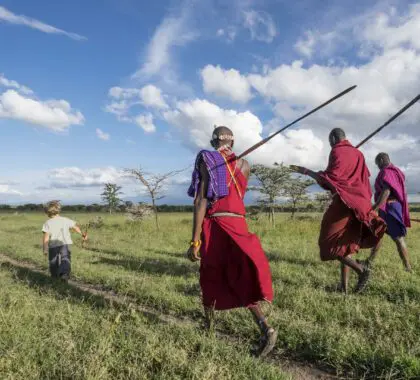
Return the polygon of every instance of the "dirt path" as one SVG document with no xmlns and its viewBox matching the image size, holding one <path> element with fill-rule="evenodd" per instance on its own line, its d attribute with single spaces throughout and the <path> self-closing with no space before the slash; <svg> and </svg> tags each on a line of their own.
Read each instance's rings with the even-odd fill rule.
<svg viewBox="0 0 420 380">
<path fill-rule="evenodd" d="M 121 295 L 109 290 L 105 290 L 99 286 L 85 283 L 75 280 L 69 280 L 68 285 L 87 295 L 100 297 L 111 306 L 127 309 L 134 309 L 146 316 L 167 324 L 186 325 L 200 328 L 199 323 L 191 319 L 178 317 L 162 313 L 152 308 L 141 305 L 132 297 Z M 275 353 L 265 360 L 267 360 L 278 365 L 284 371 L 290 375 L 296 380 L 323 380 L 340 379 L 340 378 L 315 367 L 310 364 L 286 359 Z M 0 253 L 0 266 L 4 264 L 8 264 L 14 268 L 27 270 L 40 275 L 49 276 L 49 273 L 32 263 L 28 262 L 15 260 L 7 255 Z M 221 333 L 216 333 L 220 338 L 235 342 L 231 336 Z"/>
</svg>

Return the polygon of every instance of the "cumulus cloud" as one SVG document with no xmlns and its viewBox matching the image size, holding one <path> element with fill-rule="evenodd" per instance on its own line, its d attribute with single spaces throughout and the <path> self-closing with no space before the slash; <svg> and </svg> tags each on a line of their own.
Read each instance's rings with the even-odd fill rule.
<svg viewBox="0 0 420 380">
<path fill-rule="evenodd" d="M 119 121 L 131 123 L 138 125 L 147 133 L 155 132 L 156 128 L 153 122 L 154 117 L 152 113 L 149 112 L 145 114 L 134 115 L 133 107 L 140 106 L 152 109 L 157 112 L 168 109 L 169 107 L 165 100 L 161 90 L 154 85 L 149 84 L 141 88 L 128 88 L 114 87 L 110 89 L 108 95 L 114 100 L 105 107 L 105 111 L 114 114 Z"/>
<path fill-rule="evenodd" d="M 140 97 L 144 106 L 154 108 L 163 109 L 168 108 L 168 106 L 163 98 L 161 90 L 157 87 L 153 85 L 148 85 L 143 87 L 140 91 Z"/>
<path fill-rule="evenodd" d="M 277 33 L 276 26 L 272 17 L 268 13 L 264 12 L 258 12 L 254 10 L 248 10 L 243 12 L 244 18 L 244 27 L 250 31 L 252 39 L 268 43 L 271 43 L 275 37 Z"/>
<path fill-rule="evenodd" d="M 100 129 L 98 127 L 96 130 L 96 134 L 98 138 L 102 140 L 107 141 L 110 139 L 110 134 L 106 133 Z"/>
<path fill-rule="evenodd" d="M 47 24 L 35 19 L 22 15 L 17 15 L 0 5 L 0 21 L 6 22 L 11 24 L 27 26 L 28 27 L 45 33 L 52 34 L 60 34 L 75 40 L 87 40 L 87 38 L 78 34 L 69 32 L 63 30 Z"/>
<path fill-rule="evenodd" d="M 4 118 L 17 120 L 36 125 L 58 132 L 62 132 L 66 130 L 72 125 L 80 125 L 84 123 L 84 117 L 81 112 L 74 110 L 68 102 L 64 100 L 51 100 L 41 101 L 34 98 L 28 97 L 21 94 L 15 90 L 9 90 L 0 94 L 0 118 Z"/>
<path fill-rule="evenodd" d="M 201 71 L 201 75 L 203 82 L 204 91 L 221 97 L 225 97 L 235 102 L 242 103 L 246 103 L 252 98 L 251 87 L 246 77 L 242 76 L 239 71 L 235 70 L 236 69 L 224 70 L 220 66 L 206 65 Z"/>
<path fill-rule="evenodd" d="M 224 109 L 206 100 L 196 99 L 188 102 L 178 102 L 175 109 L 165 112 L 164 117 L 167 122 L 174 127 L 178 133 L 182 135 L 189 146 L 195 149 L 208 148 L 214 125 L 227 125 L 235 133 L 235 150 L 242 151 L 248 148 L 262 139 L 263 125 L 258 117 L 249 111 L 243 112 L 238 112 L 234 110 Z M 322 163 L 325 156 L 323 149 L 323 142 L 314 135 L 312 131 L 304 130 L 292 131 L 284 135 L 277 136 L 250 156 L 254 162 L 271 165 L 275 162 L 295 162 L 311 166 Z"/>
<path fill-rule="evenodd" d="M 21 85 L 17 82 L 16 81 L 7 79 L 3 74 L 0 74 L 0 86 L 13 89 L 25 95 L 32 95 L 33 91 L 29 88 L 25 86 Z"/>
<path fill-rule="evenodd" d="M 125 172 L 114 167 L 83 169 L 76 167 L 65 167 L 54 169 L 48 172 L 48 178 L 51 182 L 49 188 L 65 189 L 66 188 L 79 188 L 98 187 L 102 186 L 106 183 L 131 183 L 130 179 Z"/>
<path fill-rule="evenodd" d="M 146 113 L 148 114 L 141 114 L 137 116 L 134 120 L 135 123 L 140 127 L 147 133 L 152 133 L 156 131 L 156 128 L 153 121 L 154 119 L 153 115 L 150 113 Z"/>
<path fill-rule="evenodd" d="M 362 39 L 371 43 L 387 49 L 399 47 L 404 44 L 408 44 L 408 47 L 418 50 L 420 50 L 420 41 L 417 37 L 420 33 L 420 4 L 418 3 L 410 6 L 405 14 L 400 14 L 393 8 L 387 13 L 383 12 L 369 17 L 364 27 L 361 31 L 360 36 Z"/>
</svg>

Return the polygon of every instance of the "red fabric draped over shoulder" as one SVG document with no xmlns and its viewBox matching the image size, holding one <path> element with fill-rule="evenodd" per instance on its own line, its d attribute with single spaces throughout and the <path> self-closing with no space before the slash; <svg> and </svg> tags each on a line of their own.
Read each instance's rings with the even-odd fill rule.
<svg viewBox="0 0 420 380">
<path fill-rule="evenodd" d="M 385 222 L 372 210 L 372 193 L 369 180 L 370 174 L 365 162 L 363 154 L 346 140 L 334 145 L 330 154 L 328 167 L 325 171 L 318 173 L 320 177 L 320 185 L 333 191 L 334 197 L 332 204 L 324 215 L 319 240 L 321 260 L 331 260 L 358 252 L 359 248 L 370 248 L 375 246 L 382 237 L 386 230 Z"/>
</svg>

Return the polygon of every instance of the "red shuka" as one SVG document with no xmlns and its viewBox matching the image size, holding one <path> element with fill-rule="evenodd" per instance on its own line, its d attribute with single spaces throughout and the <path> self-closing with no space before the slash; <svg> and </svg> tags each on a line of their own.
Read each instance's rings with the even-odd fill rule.
<svg viewBox="0 0 420 380">
<path fill-rule="evenodd" d="M 372 193 L 369 180 L 370 174 L 365 162 L 363 154 L 346 140 L 334 145 L 330 154 L 328 168 L 323 172 L 318 173 L 320 177 L 320 185 L 333 191 L 334 197 L 332 204 L 324 215 L 319 240 L 321 260 L 331 260 L 358 252 L 359 248 L 373 248 L 384 235 L 386 228 L 384 221 L 372 211 Z"/>
<path fill-rule="evenodd" d="M 265 300 L 271 302 L 273 298 L 273 293 L 270 267 L 257 236 L 249 232 L 245 218 L 228 216 L 216 217 L 211 217 L 214 213 L 227 212 L 245 216 L 245 208 L 243 199 L 247 186 L 247 181 L 240 169 L 236 167 L 236 161 L 230 167 L 236 181 L 232 179 L 231 174 L 227 170 L 229 195 L 215 202 L 208 211 L 202 227 L 202 244 L 201 248 L 200 281 L 204 306 L 220 310 L 251 306 L 259 301 Z"/>
</svg>

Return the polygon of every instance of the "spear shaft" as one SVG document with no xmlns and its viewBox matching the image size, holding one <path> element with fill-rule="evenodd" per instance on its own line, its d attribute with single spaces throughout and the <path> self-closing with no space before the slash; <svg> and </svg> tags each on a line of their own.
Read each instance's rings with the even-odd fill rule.
<svg viewBox="0 0 420 380">
<path fill-rule="evenodd" d="M 355 147 L 358 148 L 364 144 L 368 141 L 398 117 L 412 106 L 418 101 L 420 100 L 420 94 L 419 94 L 406 105 L 401 109 L 387 121 L 363 140 Z"/>
<path fill-rule="evenodd" d="M 343 91 L 335 96 L 314 109 L 290 123 L 278 131 L 271 135 L 265 138 L 248 149 L 239 155 L 236 159 L 240 159 L 249 154 L 258 148 L 266 143 L 277 135 L 284 131 L 295 124 L 309 116 L 324 107 L 353 90 L 358 86 L 354 85 Z"/>
</svg>

